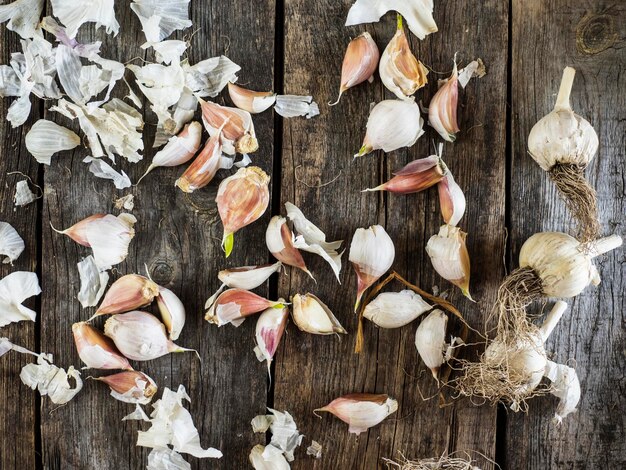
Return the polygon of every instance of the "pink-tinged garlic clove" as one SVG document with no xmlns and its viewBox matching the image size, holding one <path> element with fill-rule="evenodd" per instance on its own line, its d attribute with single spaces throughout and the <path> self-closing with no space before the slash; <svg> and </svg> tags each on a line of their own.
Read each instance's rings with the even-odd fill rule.
<svg viewBox="0 0 626 470">
<path fill-rule="evenodd" d="M 343 93 L 347 90 L 368 80 L 373 82 L 373 76 L 378 65 L 380 55 L 379 50 L 374 40 L 368 32 L 364 32 L 359 36 L 351 41 L 348 46 L 345 54 L 342 66 L 341 81 L 340 91 L 337 100 L 333 105 L 339 102 Z"/>
<path fill-rule="evenodd" d="M 440 205 L 440 210 L 445 223 L 452 226 L 456 226 L 465 213 L 466 201 L 463 191 L 453 178 L 452 174 L 448 172 L 438 184 L 438 189 Z"/>
<path fill-rule="evenodd" d="M 112 396 L 118 400 L 128 403 L 146 404 L 150 402 L 158 390 L 155 381 L 144 373 L 137 371 L 128 371 L 107 376 L 95 378 L 95 380 L 105 383 L 110 387 Z"/>
<path fill-rule="evenodd" d="M 292 311 L 293 321 L 300 330 L 308 333 L 321 335 L 340 334 L 347 334 L 347 332 L 341 325 L 330 309 L 317 297 L 310 293 L 302 295 L 298 293 L 292 297 L 293 306 Z"/>
<path fill-rule="evenodd" d="M 451 76 L 446 83 L 442 85 L 432 99 L 429 105 L 429 123 L 440 135 L 445 141 L 454 142 L 456 139 L 456 135 L 460 130 L 457 121 L 458 91 L 459 84 L 458 81 L 458 69 L 455 61 L 453 72 Z"/>
<path fill-rule="evenodd" d="M 120 369 L 133 370 L 127 358 L 123 356 L 115 345 L 113 341 L 98 330 L 85 322 L 80 322 L 72 325 L 72 331 L 77 351 L 81 359 L 88 368 L 101 369 Z"/>
<path fill-rule="evenodd" d="M 438 381 L 439 368 L 446 362 L 444 355 L 447 348 L 445 337 L 448 319 L 447 315 L 440 310 L 435 309 L 421 322 L 416 331 L 415 340 L 415 345 L 420 357 L 431 371 L 434 378 Z"/>
<path fill-rule="evenodd" d="M 185 193 L 190 193 L 207 185 L 212 181 L 217 171 L 221 168 L 222 160 L 222 145 L 221 143 L 222 129 L 221 127 L 207 142 L 202 150 L 181 176 L 174 184 Z"/>
<path fill-rule="evenodd" d="M 408 194 L 420 192 L 433 186 L 440 182 L 444 177 L 444 173 L 445 169 L 438 156 L 434 155 L 423 159 L 420 159 L 410 163 L 400 170 L 394 173 L 395 176 L 385 183 L 377 187 L 364 190 L 367 191 L 386 191 L 401 194 Z"/>
<path fill-rule="evenodd" d="M 229 83 L 228 86 L 229 95 L 235 106 L 252 114 L 255 114 L 263 112 L 272 106 L 276 100 L 276 94 L 272 92 L 260 92 L 246 89 L 233 83 Z"/>
<path fill-rule="evenodd" d="M 206 313 L 205 318 L 208 322 L 222 326 L 231 322 L 241 320 L 248 316 L 261 312 L 269 308 L 275 308 L 280 309 L 284 308 L 284 304 L 279 301 L 271 301 L 251 292 L 241 289 L 228 289 L 218 296 L 218 297 Z"/>
<path fill-rule="evenodd" d="M 308 269 L 300 251 L 294 247 L 295 236 L 288 226 L 284 217 L 278 216 L 274 216 L 270 221 L 266 233 L 266 244 L 271 254 L 278 260 L 287 265 L 295 267 L 300 269 L 314 279 L 312 275 Z"/>
<path fill-rule="evenodd" d="M 211 136 L 217 134 L 219 129 L 223 126 L 222 135 L 222 141 L 224 152 L 231 155 L 237 152 L 243 154 L 252 153 L 258 150 L 258 142 L 255 135 L 254 127 L 250 113 L 240 109 L 221 106 L 216 103 L 200 100 L 204 125 Z"/>
<path fill-rule="evenodd" d="M 87 237 L 87 227 L 94 222 L 105 217 L 108 214 L 95 214 L 80 221 L 68 228 L 64 230 L 60 231 L 52 227 L 56 232 L 62 234 L 66 235 L 74 241 L 79 244 L 83 246 L 89 247 L 91 246 Z"/>
<path fill-rule="evenodd" d="M 282 308 L 269 308 L 262 312 L 257 321 L 255 331 L 255 337 L 257 346 L 255 349 L 259 361 L 267 361 L 268 371 L 284 332 L 289 316 L 289 309 L 285 306 Z M 285 300 L 281 298 L 277 300 L 285 305 Z"/>
<path fill-rule="evenodd" d="M 316 412 L 322 411 L 331 413 L 349 425 L 348 431 L 357 435 L 380 423 L 388 416 L 397 411 L 398 407 L 398 402 L 385 394 L 374 394 L 356 393 L 343 396 L 336 399 L 324 407 L 314 410 Z"/>
<path fill-rule="evenodd" d="M 157 298 L 157 302 L 162 320 L 169 334 L 170 340 L 176 340 L 178 339 L 186 321 L 186 315 L 185 308 L 181 300 L 169 289 L 159 286 L 158 288 L 159 292 Z"/>
<path fill-rule="evenodd" d="M 151 304 L 159 292 L 159 286 L 151 280 L 143 276 L 135 274 L 130 274 L 121 277 L 111 285 L 95 315 L 116 314 L 131 311 Z"/>
</svg>

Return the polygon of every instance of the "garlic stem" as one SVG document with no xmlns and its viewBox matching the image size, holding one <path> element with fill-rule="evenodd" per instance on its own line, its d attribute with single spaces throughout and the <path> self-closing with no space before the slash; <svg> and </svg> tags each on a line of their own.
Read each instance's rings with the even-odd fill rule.
<svg viewBox="0 0 626 470">
<path fill-rule="evenodd" d="M 567 308 L 567 304 L 563 301 L 559 300 L 555 304 L 545 319 L 540 329 L 540 334 L 544 344 L 562 317 Z"/>
<path fill-rule="evenodd" d="M 564 110 L 571 110 L 570 99 L 570 95 L 572 88 L 576 72 L 574 68 L 570 67 L 566 67 L 564 70 L 560 86 L 556 103 L 554 109 L 555 111 Z"/>
<path fill-rule="evenodd" d="M 588 253 L 591 258 L 594 258 L 601 255 L 611 251 L 621 246 L 622 244 L 622 240 L 621 236 L 617 235 L 612 235 L 594 241 L 587 244 L 588 249 Z"/>
</svg>

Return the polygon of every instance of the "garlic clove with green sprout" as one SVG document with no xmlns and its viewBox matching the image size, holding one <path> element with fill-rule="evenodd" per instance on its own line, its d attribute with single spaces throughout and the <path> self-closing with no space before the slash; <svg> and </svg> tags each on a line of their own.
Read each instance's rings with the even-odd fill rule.
<svg viewBox="0 0 626 470">
<path fill-rule="evenodd" d="M 429 125 L 435 129 L 443 139 L 449 142 L 454 142 L 456 139 L 456 135 L 460 130 L 457 120 L 458 94 L 458 89 L 459 85 L 458 78 L 458 68 L 455 60 L 453 71 L 451 77 L 443 84 L 432 98 L 428 109 Z"/>
<path fill-rule="evenodd" d="M 368 119 L 366 135 L 361 148 L 355 157 L 361 157 L 375 150 L 381 149 L 387 153 L 405 147 L 412 147 L 423 133 L 423 122 L 418 105 L 414 101 L 404 100 L 386 100 L 377 104 L 371 111 Z"/>
<path fill-rule="evenodd" d="M 456 226 L 465 213 L 466 205 L 466 200 L 463 191 L 453 178 L 452 174 L 448 171 L 441 181 L 437 184 L 440 206 L 440 210 L 445 223 L 451 226 Z"/>
<path fill-rule="evenodd" d="M 251 292 L 241 289 L 229 289 L 220 294 L 206 313 L 205 318 L 209 323 L 213 323 L 222 326 L 229 323 L 233 323 L 236 327 L 246 317 L 263 311 L 269 308 L 283 309 L 285 305 L 279 301 L 271 301 Z"/>
<path fill-rule="evenodd" d="M 364 317 L 371 321 L 379 327 L 389 329 L 402 327 L 412 322 L 426 312 L 434 308 L 422 299 L 420 295 L 410 290 L 404 290 L 399 292 L 389 292 L 381 293 L 366 306 L 363 313 Z"/>
<path fill-rule="evenodd" d="M 447 347 L 445 339 L 448 317 L 441 310 L 435 309 L 420 323 L 416 331 L 415 340 L 415 344 L 418 352 L 421 358 L 430 370 L 434 378 L 439 381 L 438 376 L 440 367 L 445 363 L 445 351 Z"/>
<path fill-rule="evenodd" d="M 72 324 L 72 331 L 77 351 L 81 359 L 87 368 L 104 369 L 120 369 L 133 370 L 127 358 L 121 354 L 111 339 L 107 337 L 98 330 L 85 322 L 80 322 Z"/>
<path fill-rule="evenodd" d="M 250 113 L 244 110 L 222 106 L 216 103 L 199 99 L 201 106 L 203 122 L 209 134 L 213 136 L 217 134 L 220 128 L 222 128 L 222 139 L 223 151 L 230 155 L 237 153 L 247 154 L 255 152 L 258 148 L 258 142 L 256 138 L 253 122 Z"/>
<path fill-rule="evenodd" d="M 50 165 L 52 156 L 56 153 L 67 150 L 75 149 L 81 142 L 80 137 L 72 131 L 49 120 L 41 119 L 34 124 L 26 135 L 25 140 L 26 148 L 39 163 Z"/>
<path fill-rule="evenodd" d="M 170 290 L 164 287 L 158 286 L 157 304 L 161 315 L 161 318 L 169 334 L 169 338 L 173 341 L 178 339 L 186 321 L 186 315 L 185 308 L 180 298 Z"/>
<path fill-rule="evenodd" d="M 350 42 L 346 50 L 342 66 L 341 81 L 340 92 L 337 101 L 331 105 L 337 104 L 340 100 L 343 93 L 349 89 L 366 81 L 372 82 L 375 71 L 378 66 L 380 54 L 377 46 L 371 35 L 366 31 Z"/>
<path fill-rule="evenodd" d="M 112 396 L 116 399 L 125 403 L 146 404 L 150 402 L 157 391 L 157 386 L 153 379 L 141 372 L 137 371 L 127 371 L 107 376 L 95 378 L 95 380 L 105 383 L 110 387 Z"/>
<path fill-rule="evenodd" d="M 159 286 L 151 280 L 143 276 L 135 274 L 130 274 L 121 277 L 113 283 L 107 292 L 102 302 L 94 316 L 123 313 L 151 304 L 159 292 Z"/>
<path fill-rule="evenodd" d="M 390 415 L 397 411 L 399 402 L 385 394 L 377 394 L 355 393 L 337 398 L 327 405 L 313 411 L 316 412 L 322 411 L 331 413 L 349 425 L 349 433 L 359 434 L 377 425 Z"/>
<path fill-rule="evenodd" d="M 270 221 L 266 233 L 266 245 L 271 254 L 278 260 L 284 264 L 298 268 L 305 272 L 313 279 L 315 279 L 308 269 L 300 251 L 294 247 L 295 236 L 286 223 L 286 218 L 279 216 L 274 216 Z"/>
<path fill-rule="evenodd" d="M 269 374 L 271 363 L 275 354 L 285 329 L 289 316 L 289 309 L 284 305 L 283 308 L 275 308 L 271 307 L 263 311 L 257 320 L 255 331 L 256 346 L 254 350 L 259 361 L 266 361 Z M 279 298 L 278 302 L 286 304 L 285 299 Z"/>
<path fill-rule="evenodd" d="M 308 333 L 322 335 L 328 335 L 337 333 L 342 334 L 348 333 L 341 325 L 330 309 L 318 298 L 310 293 L 302 295 L 298 293 L 292 297 L 292 313 L 293 321 L 300 330 Z"/>
<path fill-rule="evenodd" d="M 466 245 L 466 238 L 467 234 L 456 227 L 449 225 L 441 226 L 438 234 L 431 237 L 427 243 L 426 251 L 429 256 L 434 269 L 440 276 L 457 286 L 468 299 L 472 300 L 469 289 L 470 279 L 470 260 Z"/>
<path fill-rule="evenodd" d="M 420 192 L 439 183 L 445 176 L 447 169 L 438 155 L 434 155 L 426 158 L 416 160 L 411 162 L 401 169 L 395 172 L 393 177 L 383 184 L 364 191 L 387 191 L 400 194 L 408 194 Z"/>
<path fill-rule="evenodd" d="M 230 98 L 237 107 L 252 114 L 257 114 L 265 111 L 275 103 L 276 99 L 276 94 L 272 92 L 260 92 L 250 90 L 229 82 L 228 85 L 228 90 Z"/>
</svg>

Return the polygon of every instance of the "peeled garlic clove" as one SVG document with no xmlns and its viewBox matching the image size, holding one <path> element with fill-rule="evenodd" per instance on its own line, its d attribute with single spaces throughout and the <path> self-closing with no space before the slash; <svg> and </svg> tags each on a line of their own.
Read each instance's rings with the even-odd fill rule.
<svg viewBox="0 0 626 470">
<path fill-rule="evenodd" d="M 406 99 L 411 96 L 419 89 L 427 84 L 427 77 L 428 71 L 420 61 L 412 54 L 402 23 L 402 16 L 398 14 L 398 20 L 397 31 L 381 56 L 379 71 L 382 81 L 386 88 L 393 93 L 400 99 Z"/>
<path fill-rule="evenodd" d="M 439 89 L 432 99 L 429 105 L 429 123 L 441 136 L 445 140 L 453 143 L 456 139 L 456 135 L 460 130 L 457 121 L 458 89 L 458 69 L 455 61 L 453 72 L 450 78 Z"/>
<path fill-rule="evenodd" d="M 363 316 L 381 328 L 398 328 L 408 324 L 426 312 L 434 308 L 423 300 L 420 295 L 410 290 L 404 290 L 400 292 L 388 292 L 380 294 L 365 307 Z"/>
<path fill-rule="evenodd" d="M 30 129 L 25 138 L 25 142 L 27 149 L 35 158 L 40 163 L 50 165 L 52 156 L 56 153 L 61 151 L 75 149 L 81 142 L 80 137 L 72 131 L 51 121 L 40 119 Z"/>
<path fill-rule="evenodd" d="M 254 127 L 250 113 L 240 109 L 221 106 L 215 103 L 200 100 L 204 125 L 211 136 L 215 135 L 222 126 L 224 152 L 228 154 L 240 153 L 245 154 L 252 153 L 258 150 L 258 142 L 255 135 Z"/>
<path fill-rule="evenodd" d="M 285 329 L 289 315 L 288 309 L 285 305 L 283 308 L 269 308 L 262 312 L 257 321 L 255 331 L 255 335 L 257 346 L 255 349 L 259 361 L 265 360 L 267 363 L 268 371 Z M 277 302 L 286 303 L 284 299 L 279 298 Z"/>
<path fill-rule="evenodd" d="M 103 369 L 121 369 L 132 370 L 130 363 L 119 351 L 111 339 L 107 337 L 98 330 L 85 322 L 80 322 L 72 325 L 72 330 L 77 350 L 81 359 L 88 368 Z"/>
<path fill-rule="evenodd" d="M 111 396 L 123 402 L 128 403 L 148 404 L 157 392 L 157 387 L 153 379 L 141 372 L 137 371 L 128 371 L 94 379 L 105 383 L 111 388 Z"/>
<path fill-rule="evenodd" d="M 139 311 L 134 311 L 112 316 L 105 322 L 104 331 L 105 335 L 112 339 L 121 353 L 131 360 L 142 361 L 152 360 L 173 352 L 191 351 L 175 344 L 167 337 L 165 327 L 156 317 L 148 313 Z"/>
<path fill-rule="evenodd" d="M 439 196 L 440 206 L 440 210 L 445 223 L 452 226 L 456 226 L 464 214 L 466 206 L 466 200 L 463 192 L 460 187 L 453 178 L 452 174 L 448 172 L 437 185 Z"/>
<path fill-rule="evenodd" d="M 431 371 L 434 378 L 438 381 L 438 375 L 441 365 L 445 362 L 444 355 L 446 347 L 445 337 L 448 318 L 441 310 L 436 309 L 431 313 L 421 322 L 416 331 L 415 340 L 415 344 L 420 357 Z"/>
<path fill-rule="evenodd" d="M 402 194 L 408 194 L 420 192 L 440 182 L 444 177 L 446 169 L 439 156 L 435 155 L 425 158 L 413 161 L 400 170 L 393 172 L 395 176 L 385 183 L 379 186 L 365 191 L 387 191 Z"/>
<path fill-rule="evenodd" d="M 395 248 L 393 242 L 383 227 L 379 225 L 375 225 L 366 229 L 361 227 L 355 231 L 350 248 L 349 260 L 353 265 L 358 278 L 357 291 L 355 306 L 355 313 L 359 306 L 363 293 L 381 277 L 386 272 L 390 269 L 395 258 Z"/>
<path fill-rule="evenodd" d="M 292 313 L 294 322 L 299 329 L 312 334 L 327 335 L 338 333 L 341 334 L 347 334 L 347 332 L 342 326 L 327 306 L 318 298 L 312 294 L 308 293 L 304 295 L 296 294 L 292 299 L 293 306 Z"/>
<path fill-rule="evenodd" d="M 137 184 L 150 172 L 155 168 L 160 167 L 171 167 L 181 165 L 192 159 L 200 147 L 202 132 L 202 125 L 196 121 L 186 125 L 182 131 L 176 136 L 172 136 L 168 141 L 164 148 L 159 151 L 154 157 L 152 162 L 142 177 L 138 180 Z"/>
<path fill-rule="evenodd" d="M 271 301 L 251 292 L 241 289 L 228 289 L 220 295 L 206 313 L 205 318 L 208 322 L 222 326 L 236 320 L 240 320 L 246 317 L 265 310 L 268 308 L 275 308 L 280 309 L 284 308 L 284 304 L 279 301 Z"/>
<path fill-rule="evenodd" d="M 218 275 L 219 280 L 229 287 L 247 290 L 251 290 L 263 284 L 272 274 L 280 271 L 282 264 L 279 260 L 277 263 L 259 266 L 249 266 L 229 269 L 220 271 Z"/>
<path fill-rule="evenodd" d="M 348 431 L 357 435 L 380 423 L 388 416 L 397 411 L 398 407 L 398 402 L 385 394 L 374 394 L 356 393 L 343 396 L 336 399 L 324 407 L 313 411 L 323 411 L 331 413 L 349 425 Z"/>
<path fill-rule="evenodd" d="M 117 314 L 130 311 L 151 304 L 154 299 L 159 293 L 159 286 L 151 280 L 143 276 L 135 274 L 130 274 L 121 277 L 111 285 L 95 315 L 96 316 L 108 314 Z"/>
<path fill-rule="evenodd" d="M 162 320 L 168 332 L 171 340 L 177 340 L 185 324 L 186 316 L 184 305 L 181 300 L 170 290 L 160 286 L 158 286 L 157 304 L 160 312 Z"/>
<path fill-rule="evenodd" d="M 233 83 L 228 83 L 228 87 L 229 95 L 235 106 L 252 114 L 255 114 L 263 112 L 273 105 L 276 100 L 276 94 L 272 92 L 259 92 L 246 89 Z"/>
<path fill-rule="evenodd" d="M 284 264 L 298 268 L 307 273 L 310 277 L 315 279 L 307 268 L 304 260 L 299 250 L 294 247 L 294 243 L 295 237 L 289 228 L 284 217 L 278 216 L 273 216 L 266 231 L 266 244 L 270 252 L 273 256 Z"/>
<path fill-rule="evenodd" d="M 351 41 L 348 46 L 345 54 L 342 67 L 340 92 L 338 99 L 334 104 L 338 103 L 343 93 L 349 89 L 368 80 L 373 82 L 373 76 L 378 65 L 380 55 L 379 50 L 374 40 L 368 32 L 364 32 L 359 36 Z"/>
<path fill-rule="evenodd" d="M 83 246 L 90 247 L 90 243 L 87 237 L 87 228 L 96 221 L 105 217 L 107 214 L 96 214 L 81 220 L 81 221 L 62 231 L 56 230 L 53 226 L 52 228 L 58 233 L 66 235 L 74 241 L 79 244 Z"/>
<path fill-rule="evenodd" d="M 470 261 L 465 241 L 467 234 L 456 227 L 449 225 L 442 225 L 438 234 L 431 237 L 427 243 L 426 250 L 431 260 L 434 269 L 439 275 L 461 289 L 463 295 L 472 300 L 469 290 L 470 276 Z"/>
<path fill-rule="evenodd" d="M 224 227 L 223 246 L 227 258 L 231 254 L 234 241 L 234 234 L 242 228 L 252 223 L 262 216 L 269 204 L 269 184 L 270 178 L 264 171 L 257 167 L 248 167 L 239 169 L 237 173 L 225 179 L 220 183 L 216 199 L 218 210 Z"/>
<path fill-rule="evenodd" d="M 221 166 L 222 148 L 221 142 L 222 130 L 221 127 L 207 142 L 202 150 L 183 174 L 180 178 L 176 180 L 175 185 L 181 189 L 184 193 L 191 193 L 197 189 L 204 187 L 210 183 Z"/>
<path fill-rule="evenodd" d="M 375 150 L 381 149 L 387 153 L 405 147 L 411 147 L 424 132 L 423 127 L 423 120 L 420 115 L 419 107 L 414 101 L 400 100 L 386 100 L 377 104 L 372 110 L 368 119 L 366 135 L 361 148 L 355 157 L 363 156 Z"/>
</svg>

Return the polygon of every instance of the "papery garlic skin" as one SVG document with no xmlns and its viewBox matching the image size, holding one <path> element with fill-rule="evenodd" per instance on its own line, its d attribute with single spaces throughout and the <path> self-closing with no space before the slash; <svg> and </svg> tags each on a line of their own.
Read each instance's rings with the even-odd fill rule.
<svg viewBox="0 0 626 470">
<path fill-rule="evenodd" d="M 170 290 L 160 286 L 158 288 L 157 302 L 161 317 L 163 322 L 169 334 L 170 340 L 176 340 L 178 339 L 186 321 L 186 315 L 185 308 L 180 298 Z"/>
<path fill-rule="evenodd" d="M 429 125 L 435 129 L 443 139 L 449 142 L 454 142 L 456 139 L 456 135 L 460 130 L 457 120 L 458 94 L 459 83 L 458 82 L 458 69 L 455 61 L 453 72 L 450 78 L 443 84 L 432 98 L 428 109 Z"/>
<path fill-rule="evenodd" d="M 439 367 L 445 363 L 444 354 L 446 347 L 445 337 L 448 318 L 447 315 L 440 310 L 437 309 L 432 312 L 421 322 L 416 331 L 415 340 L 415 345 L 420 356 L 426 365 L 431 371 L 434 378 L 438 380 Z"/>
<path fill-rule="evenodd" d="M 77 351 L 81 359 L 88 368 L 103 369 L 118 369 L 133 370 L 127 358 L 121 354 L 111 339 L 107 337 L 98 330 L 85 322 L 80 322 L 72 325 L 72 330 Z"/>
<path fill-rule="evenodd" d="M 274 216 L 270 221 L 266 233 L 266 245 L 271 254 L 277 259 L 284 264 L 298 268 L 305 272 L 312 278 L 314 278 L 310 271 L 307 269 L 306 264 L 299 250 L 294 247 L 295 236 L 289 228 L 284 217 L 278 216 Z"/>
<path fill-rule="evenodd" d="M 355 311 L 356 312 L 359 306 L 363 293 L 381 277 L 386 272 L 390 269 L 395 258 L 395 248 L 393 242 L 383 227 L 379 225 L 374 225 L 367 229 L 363 228 L 359 228 L 355 231 L 350 248 L 349 260 L 353 265 L 358 278 Z"/>
<path fill-rule="evenodd" d="M 431 305 L 424 301 L 420 295 L 410 290 L 404 290 L 400 292 L 389 292 L 381 293 L 366 306 L 363 312 L 363 316 L 381 328 L 391 329 L 405 326 L 433 308 Z"/>
<path fill-rule="evenodd" d="M 231 323 L 239 322 L 246 317 L 259 312 L 263 311 L 268 308 L 284 308 L 284 304 L 279 301 L 271 301 L 251 292 L 241 289 L 228 289 L 218 296 L 205 315 L 205 319 L 210 323 L 214 323 L 220 326 Z"/>
<path fill-rule="evenodd" d="M 429 256 L 435 271 L 442 277 L 461 289 L 463 295 L 472 300 L 469 289 L 471 269 L 469 255 L 465 242 L 467 234 L 456 227 L 449 225 L 443 225 L 440 229 L 438 234 L 431 237 L 427 243 L 426 251 Z"/>
<path fill-rule="evenodd" d="M 412 147 L 423 133 L 423 122 L 418 105 L 414 101 L 402 100 L 386 100 L 377 104 L 372 110 L 368 119 L 366 135 L 361 148 L 355 157 L 363 156 L 375 150 L 381 149 L 387 153 L 405 147 Z"/>
<path fill-rule="evenodd" d="M 203 122 L 208 132 L 212 136 L 218 133 L 219 129 L 223 127 L 222 133 L 223 137 L 222 143 L 224 152 L 230 155 L 237 153 L 247 154 L 255 152 L 258 148 L 258 142 L 256 138 L 253 122 L 250 113 L 240 109 L 221 106 L 213 102 L 200 100 L 202 112 Z"/>
<path fill-rule="evenodd" d="M 440 205 L 440 210 L 445 223 L 451 226 L 456 226 L 465 213 L 466 205 L 466 200 L 463 191 L 453 178 L 452 174 L 449 171 L 437 185 Z"/>
<path fill-rule="evenodd" d="M 257 347 L 254 349 L 260 362 L 265 360 L 269 369 L 285 329 L 289 316 L 289 311 L 287 307 L 281 308 L 269 308 L 262 312 L 257 321 L 255 329 L 255 336 Z M 286 303 L 284 299 L 279 298 L 277 302 Z"/>
<path fill-rule="evenodd" d="M 336 399 L 324 407 L 314 411 L 325 411 L 331 413 L 349 425 L 348 431 L 357 435 L 380 423 L 387 417 L 397 411 L 398 407 L 398 402 L 387 395 L 381 394 L 377 395 L 373 394 L 356 393 L 343 396 Z"/>
<path fill-rule="evenodd" d="M 25 248 L 25 243 L 13 226 L 6 222 L 0 222 L 0 255 L 7 256 L 1 261 L 5 264 L 9 263 L 12 264 L 21 254 Z"/>
<path fill-rule="evenodd" d="M 25 39 L 32 38 L 36 35 L 42 10 L 43 10 L 44 0 L 16 0 L 11 3 L 0 5 L 0 24 L 8 20 L 7 29 L 15 32 Z"/>
<path fill-rule="evenodd" d="M 347 334 L 347 332 L 341 325 L 329 308 L 318 298 L 312 294 L 308 293 L 303 295 L 297 294 L 292 297 L 292 313 L 293 321 L 300 330 L 308 333 L 321 335 L 340 334 Z"/>
<path fill-rule="evenodd" d="M 127 312 L 151 304 L 154 299 L 159 293 L 159 286 L 151 280 L 143 276 L 135 274 L 130 274 L 121 277 L 111 285 L 95 315 L 115 314 Z"/>
<path fill-rule="evenodd" d="M 58 152 L 74 149 L 81 143 L 80 137 L 72 131 L 51 121 L 40 119 L 34 124 L 26 135 L 25 140 L 26 148 L 39 163 L 50 165 L 52 156 Z"/>
<path fill-rule="evenodd" d="M 380 55 L 378 47 L 372 37 L 368 32 L 364 32 L 350 42 L 346 50 L 342 66 L 341 83 L 339 95 L 335 104 L 339 102 L 343 93 L 347 90 L 368 80 L 373 82 L 373 76 L 378 66 Z"/>
<path fill-rule="evenodd" d="M 233 83 L 228 83 L 228 87 L 229 95 L 235 106 L 252 114 L 262 113 L 274 104 L 276 100 L 276 95 L 272 92 L 259 92 L 246 89 Z"/>
<path fill-rule="evenodd" d="M 137 371 L 128 371 L 103 377 L 99 377 L 94 379 L 105 383 L 111 388 L 111 396 L 120 401 L 128 403 L 148 404 L 157 391 L 157 386 L 153 379 L 141 372 Z"/>
<path fill-rule="evenodd" d="M 553 423 L 559 425 L 566 416 L 575 411 L 581 396 L 581 389 L 579 380 L 576 372 L 573 368 L 547 360 L 545 372 L 545 376 L 553 383 L 551 393 L 559 398 L 560 401 L 553 419 Z"/>
<path fill-rule="evenodd" d="M 291 468 L 288 462 L 280 450 L 271 445 L 266 446 L 260 445 L 254 446 L 249 455 L 249 459 L 250 463 L 255 470 L 288 470 Z M 273 447 L 279 451 L 268 452 L 267 451 Z"/>
<path fill-rule="evenodd" d="M 17 271 L 9 274 L 0 280 L 0 328 L 11 323 L 29 320 L 35 322 L 37 313 L 21 304 L 27 299 L 41 293 L 41 289 L 39 285 L 39 281 L 36 273 L 29 272 Z"/>
</svg>

